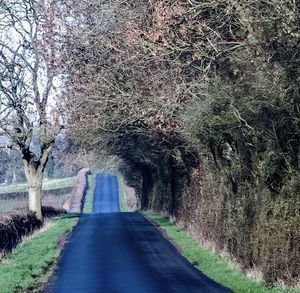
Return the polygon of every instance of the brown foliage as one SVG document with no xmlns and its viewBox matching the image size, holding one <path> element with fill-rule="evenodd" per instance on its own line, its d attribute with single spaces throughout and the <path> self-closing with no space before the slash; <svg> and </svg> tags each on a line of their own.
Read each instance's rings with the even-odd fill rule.
<svg viewBox="0 0 300 293">
<path fill-rule="evenodd" d="M 294 284 L 299 276 L 297 252 L 299 247 L 296 243 L 299 236 L 296 211 L 299 207 L 297 187 L 290 189 L 291 199 L 287 198 L 285 191 L 299 172 L 299 67 L 300 63 L 299 4 L 294 1 L 251 1 L 214 0 L 202 1 L 169 1 L 165 0 L 114 2 L 114 4 L 104 0 L 94 6 L 88 1 L 70 8 L 73 15 L 80 15 L 82 22 L 80 28 L 70 28 L 68 36 L 69 75 L 65 96 L 70 121 L 69 134 L 76 142 L 86 144 L 89 148 L 106 151 L 123 159 L 121 170 L 129 184 L 139 193 L 143 209 L 149 207 L 168 214 L 179 221 L 203 241 L 212 241 L 219 250 L 225 249 L 247 269 L 258 265 L 268 283 L 273 284 L 281 278 L 288 284 Z M 281 206 L 287 206 L 288 214 L 274 214 L 273 210 L 281 210 Z M 275 259 L 274 254 L 280 251 L 282 255 Z M 292 227 L 286 235 L 287 227 Z M 271 239 L 272 232 L 276 240 Z"/>
</svg>

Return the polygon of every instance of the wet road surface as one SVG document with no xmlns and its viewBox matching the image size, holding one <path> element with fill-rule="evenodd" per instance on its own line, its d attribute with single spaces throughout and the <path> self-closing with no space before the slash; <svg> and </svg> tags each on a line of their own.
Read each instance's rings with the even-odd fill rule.
<svg viewBox="0 0 300 293">
<path fill-rule="evenodd" d="M 219 292 L 232 292 L 206 277 L 191 265 L 177 250 L 170 242 L 163 237 L 159 230 L 138 213 L 119 213 L 118 187 L 116 176 L 109 174 L 97 175 L 94 198 L 93 215 L 83 215 L 80 219 L 79 223 L 74 229 L 69 240 L 65 246 L 55 271 L 44 291 L 54 293 L 94 293 L 98 292 L 109 293 L 138 293 L 197 292 L 202 293 Z"/>
</svg>

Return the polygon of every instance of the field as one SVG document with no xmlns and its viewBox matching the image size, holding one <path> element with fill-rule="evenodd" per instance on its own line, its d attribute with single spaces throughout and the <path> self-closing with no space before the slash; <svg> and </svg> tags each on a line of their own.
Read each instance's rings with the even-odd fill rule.
<svg viewBox="0 0 300 293">
<path fill-rule="evenodd" d="M 52 206 L 58 208 L 62 208 L 63 204 L 69 195 L 75 182 L 75 177 L 68 177 L 70 178 L 57 179 L 44 181 L 43 186 L 43 195 L 42 199 L 43 205 L 48 206 Z M 15 185 L 6 185 L 0 186 L 0 214 L 14 211 L 14 210 L 27 207 L 27 188 L 26 184 L 17 184 Z"/>
<path fill-rule="evenodd" d="M 49 190 L 60 189 L 68 187 L 73 187 L 76 177 L 69 177 L 67 178 L 59 179 L 45 180 L 43 183 L 43 190 Z M 20 184 L 10 185 L 4 185 L 0 186 L 0 194 L 5 194 L 22 192 L 26 192 L 27 190 L 27 185 L 24 183 Z"/>
</svg>

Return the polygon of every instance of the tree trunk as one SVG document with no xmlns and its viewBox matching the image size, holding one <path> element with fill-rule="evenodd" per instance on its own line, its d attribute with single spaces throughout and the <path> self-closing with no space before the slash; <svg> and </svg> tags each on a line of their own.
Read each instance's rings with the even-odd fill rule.
<svg viewBox="0 0 300 293">
<path fill-rule="evenodd" d="M 35 213 L 36 217 L 41 220 L 43 220 L 43 218 L 41 208 L 42 183 L 43 177 L 43 172 L 38 168 L 37 170 L 33 164 L 28 163 L 28 161 L 24 160 L 24 167 L 27 180 L 29 199 L 29 210 Z"/>
</svg>

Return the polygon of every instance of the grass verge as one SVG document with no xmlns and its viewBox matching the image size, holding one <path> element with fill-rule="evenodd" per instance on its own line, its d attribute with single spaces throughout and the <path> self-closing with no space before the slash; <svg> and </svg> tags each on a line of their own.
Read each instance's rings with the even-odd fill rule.
<svg viewBox="0 0 300 293">
<path fill-rule="evenodd" d="M 44 181 L 43 180 L 43 185 L 42 189 L 44 190 L 48 190 L 61 189 L 69 187 L 73 187 L 76 179 L 76 177 L 70 177 L 66 178 L 60 179 L 55 179 Z M 15 193 L 21 192 L 25 192 L 29 189 L 27 189 L 27 184 L 23 183 L 25 184 L 6 185 L 0 186 L 0 194 Z"/>
<path fill-rule="evenodd" d="M 58 241 L 69 231 L 74 227 L 78 220 L 78 214 L 66 214 L 52 219 L 50 226 L 45 230 L 40 231 L 19 245 L 12 252 L 2 259 L 0 266 L 0 291 L 5 293 L 22 292 L 33 292 L 43 284 L 49 277 L 51 272 L 50 268 L 58 257 L 60 252 L 60 250 L 57 245 Z"/>
<path fill-rule="evenodd" d="M 182 254 L 191 262 L 200 264 L 195 266 L 206 275 L 217 282 L 229 288 L 238 293 L 295 293 L 300 291 L 296 289 L 271 288 L 267 288 L 264 284 L 258 283 L 250 279 L 244 274 L 236 268 L 231 265 L 225 260 L 219 256 L 213 253 L 206 248 L 202 246 L 193 239 L 182 229 L 174 224 L 170 223 L 168 219 L 157 214 L 157 213 L 149 211 L 145 211 L 141 213 L 154 222 L 162 229 L 163 229 L 174 244 L 181 249 Z"/>
<path fill-rule="evenodd" d="M 83 213 L 92 213 L 93 205 L 93 198 L 94 190 L 95 178 L 96 174 L 94 173 L 92 173 L 92 174 L 88 176 L 88 189 L 85 198 L 83 210 Z"/>
<path fill-rule="evenodd" d="M 117 175 L 118 184 L 119 194 L 119 204 L 121 212 L 127 212 L 128 210 L 127 204 L 126 201 L 124 188 L 123 179 L 121 175 Z"/>
</svg>

